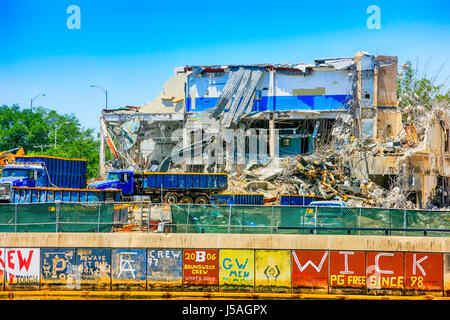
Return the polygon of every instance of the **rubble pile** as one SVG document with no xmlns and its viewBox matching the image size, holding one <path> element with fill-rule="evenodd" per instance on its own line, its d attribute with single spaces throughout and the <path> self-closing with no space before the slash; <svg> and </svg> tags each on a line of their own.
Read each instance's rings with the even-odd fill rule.
<svg viewBox="0 0 450 320">
<path fill-rule="evenodd" d="M 422 141 L 416 140 L 413 144 L 404 130 L 397 136 L 380 141 L 356 139 L 352 134 L 352 117 L 348 114 L 343 114 L 337 118 L 336 123 L 332 129 L 333 140 L 328 145 L 317 146 L 313 154 L 294 157 L 288 157 L 269 162 L 264 165 L 253 163 L 249 163 L 243 172 L 229 174 L 229 187 L 225 192 L 234 193 L 259 193 L 264 194 L 265 198 L 276 199 L 282 194 L 307 195 L 314 195 L 321 196 L 325 200 L 334 200 L 345 201 L 348 207 L 415 208 L 414 204 L 407 199 L 407 192 L 401 185 L 401 179 L 391 185 L 388 190 L 371 181 L 368 176 L 368 172 L 356 172 L 350 159 L 357 159 L 364 162 L 369 156 L 382 155 L 390 153 L 405 154 L 397 160 L 405 162 L 410 154 L 422 148 Z M 418 127 L 422 129 L 422 123 Z"/>
<path fill-rule="evenodd" d="M 343 113 L 337 116 L 331 131 L 332 139 L 321 145 L 317 138 L 313 153 L 275 159 L 263 163 L 256 161 L 250 161 L 245 167 L 237 166 L 228 172 L 228 188 L 222 193 L 254 193 L 263 194 L 267 204 L 279 204 L 281 195 L 315 195 L 327 200 L 345 201 L 348 207 L 408 208 L 413 210 L 417 206 L 408 199 L 410 190 L 406 184 L 408 173 L 398 169 L 395 173 L 388 172 L 388 166 L 382 175 L 388 174 L 396 178 L 390 178 L 388 187 L 383 187 L 371 180 L 369 174 L 371 170 L 368 159 L 376 157 L 382 158 L 389 155 L 395 155 L 395 168 L 401 168 L 409 163 L 412 155 L 419 153 L 429 153 L 430 140 L 434 139 L 431 132 L 432 123 L 441 123 L 450 120 L 450 111 L 448 106 L 436 106 L 431 110 L 408 108 L 404 110 L 403 117 L 407 119 L 403 124 L 403 128 L 395 135 L 388 135 L 381 139 L 357 139 L 354 135 L 355 127 L 353 117 L 348 113 Z M 183 169 L 173 167 L 172 171 Z"/>
</svg>

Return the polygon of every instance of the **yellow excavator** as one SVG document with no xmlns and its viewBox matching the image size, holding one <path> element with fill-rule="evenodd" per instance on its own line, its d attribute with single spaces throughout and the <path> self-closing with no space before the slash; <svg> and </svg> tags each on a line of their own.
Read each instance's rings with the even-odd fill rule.
<svg viewBox="0 0 450 320">
<path fill-rule="evenodd" d="M 14 162 L 16 157 L 25 155 L 24 154 L 24 150 L 22 147 L 20 147 L 6 151 L 0 152 L 0 167 L 10 163 Z M 17 151 L 14 155 L 13 152 L 17 150 Z"/>
</svg>

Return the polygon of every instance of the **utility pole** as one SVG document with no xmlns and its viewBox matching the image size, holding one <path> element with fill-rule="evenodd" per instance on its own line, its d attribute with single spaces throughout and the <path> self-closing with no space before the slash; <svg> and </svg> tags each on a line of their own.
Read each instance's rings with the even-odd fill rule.
<svg viewBox="0 0 450 320">
<path fill-rule="evenodd" d="M 101 86 L 92 84 L 91 83 L 91 87 L 96 87 L 103 91 L 105 94 L 105 108 L 107 111 L 108 107 L 108 91 L 102 88 Z"/>
<path fill-rule="evenodd" d="M 33 105 L 33 101 L 37 99 L 38 97 L 42 96 L 46 96 L 46 94 L 44 93 L 42 94 L 40 94 L 31 99 L 30 103 L 30 107 L 32 110 Z"/>
<path fill-rule="evenodd" d="M 67 121 L 63 123 L 58 126 L 55 127 L 55 138 L 54 147 L 56 150 L 57 144 L 57 132 L 60 127 L 65 124 L 69 123 L 69 121 Z"/>
</svg>

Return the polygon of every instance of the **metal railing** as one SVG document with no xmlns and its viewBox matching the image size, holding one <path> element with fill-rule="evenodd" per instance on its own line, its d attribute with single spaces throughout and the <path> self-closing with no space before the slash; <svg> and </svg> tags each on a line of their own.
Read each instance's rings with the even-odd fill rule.
<svg viewBox="0 0 450 320">
<path fill-rule="evenodd" d="M 265 233 L 288 234 L 342 234 L 373 235 L 385 235 L 450 236 L 450 211 L 434 211 L 399 209 L 365 208 L 291 206 L 250 206 L 240 205 L 218 206 L 184 205 L 173 205 L 171 209 L 172 219 L 170 226 L 171 232 L 200 233 Z"/>
<path fill-rule="evenodd" d="M 17 204 L 0 204 L 0 232 L 108 232 L 114 222 L 113 220 L 114 204 L 94 203 L 74 203 L 57 202 L 53 203 Z"/>
</svg>

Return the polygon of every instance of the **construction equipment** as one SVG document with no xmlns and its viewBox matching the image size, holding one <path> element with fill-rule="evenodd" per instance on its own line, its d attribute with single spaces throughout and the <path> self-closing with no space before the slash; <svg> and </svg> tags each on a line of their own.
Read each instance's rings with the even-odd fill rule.
<svg viewBox="0 0 450 320">
<path fill-rule="evenodd" d="M 113 140 L 111 138 L 110 134 L 109 134 L 103 117 L 101 117 L 100 121 L 100 125 L 106 141 L 110 149 L 113 154 L 115 159 L 119 159 L 119 154 L 115 145 L 114 144 Z"/>
<path fill-rule="evenodd" d="M 70 188 L 85 188 L 87 183 L 86 181 L 87 171 L 87 159 L 71 159 L 42 155 L 20 155 L 14 155 L 15 162 L 5 164 L 1 167 L 2 171 L 2 176 L 0 179 L 0 201 L 10 202 L 12 198 L 12 187 L 24 187 L 33 188 L 37 187 Z"/>
<path fill-rule="evenodd" d="M 88 185 L 88 189 L 121 189 L 123 194 L 124 200 L 133 200 L 134 196 L 147 196 L 151 202 L 155 202 L 159 203 L 163 201 L 170 204 L 181 203 L 191 203 L 204 204 L 209 203 L 214 194 L 227 188 L 227 174 L 223 173 L 181 173 L 159 172 L 148 172 L 140 173 L 127 170 L 116 170 L 109 172 L 106 180 L 93 182 Z"/>
<path fill-rule="evenodd" d="M 1 152 L 0 155 L 0 166 L 2 166 L 11 163 L 15 161 L 15 157 L 24 155 L 24 150 L 22 147 L 18 147 L 10 150 Z M 14 155 L 12 152 L 16 151 L 17 149 L 17 151 Z"/>
</svg>

